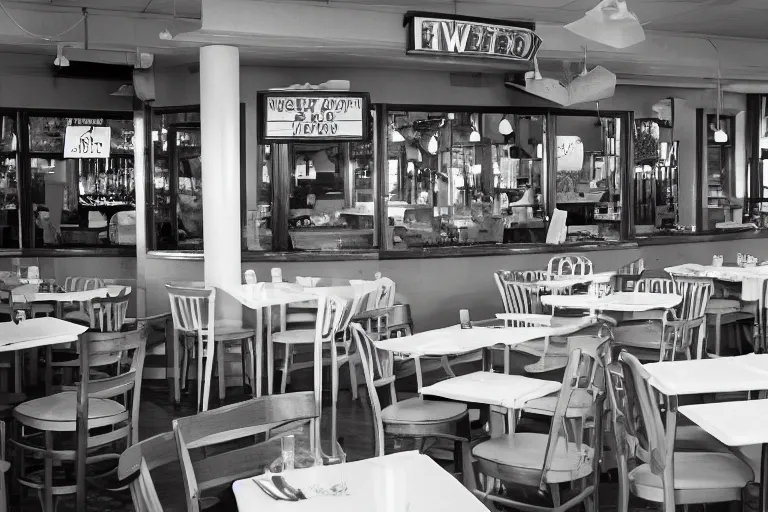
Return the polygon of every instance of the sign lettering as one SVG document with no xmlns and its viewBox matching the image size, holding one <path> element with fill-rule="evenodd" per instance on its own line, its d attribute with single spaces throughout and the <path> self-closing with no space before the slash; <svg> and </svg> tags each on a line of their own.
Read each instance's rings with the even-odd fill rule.
<svg viewBox="0 0 768 512">
<path fill-rule="evenodd" d="M 407 13 L 405 20 L 409 33 L 407 53 L 422 54 L 465 56 L 495 58 L 528 62 L 533 61 L 542 42 L 538 35 L 527 25 L 458 17 L 450 18 L 443 14 L 417 13 Z"/>
<path fill-rule="evenodd" d="M 109 127 L 83 126 L 67 126 L 66 130 L 64 154 L 64 158 L 109 158 L 110 152 L 111 131 Z"/>
<path fill-rule="evenodd" d="M 367 120 L 367 96 L 358 94 L 319 94 L 313 91 L 302 93 L 264 93 L 264 128 L 262 136 L 265 141 L 305 139 L 322 140 L 361 140 L 365 137 Z"/>
</svg>

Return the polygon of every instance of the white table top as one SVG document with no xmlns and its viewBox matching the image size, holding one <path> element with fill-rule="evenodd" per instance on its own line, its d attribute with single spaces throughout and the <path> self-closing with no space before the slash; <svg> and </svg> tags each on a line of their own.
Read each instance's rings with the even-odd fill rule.
<svg viewBox="0 0 768 512">
<path fill-rule="evenodd" d="M 555 317 L 550 327 L 509 327 L 505 328 L 477 327 L 470 329 L 463 329 L 458 325 L 417 333 L 412 335 L 375 341 L 376 348 L 414 356 L 430 356 L 459 355 L 497 345 L 504 345 L 513 346 L 526 342 L 551 336 L 564 336 L 578 331 L 592 323 L 592 319 L 587 317 L 577 318 L 559 318 Z"/>
<path fill-rule="evenodd" d="M 246 307 L 253 309 L 258 309 L 292 303 L 309 301 L 315 299 L 315 295 L 304 292 L 300 286 L 296 285 L 287 288 L 268 286 L 272 283 L 257 283 L 254 285 L 245 284 L 237 288 L 226 288 L 223 291 L 230 295 Z"/>
<path fill-rule="evenodd" d="M 558 290 L 567 289 L 580 284 L 599 283 L 609 282 L 616 272 L 604 272 L 595 274 L 568 276 L 564 276 L 550 275 L 550 279 L 542 281 L 537 281 L 531 284 L 538 287 L 553 290 Z"/>
<path fill-rule="evenodd" d="M 126 294 L 131 293 L 131 287 L 118 285 L 109 285 L 103 288 L 73 292 L 52 293 L 48 292 L 37 292 L 35 285 L 24 285 L 13 290 L 13 298 L 14 302 L 73 302 L 88 301 L 95 298 L 104 298 L 108 296 L 116 296 L 125 289 Z"/>
<path fill-rule="evenodd" d="M 600 297 L 585 295 L 552 295 L 540 297 L 542 304 L 557 308 L 572 309 L 583 309 L 618 312 L 640 312 L 658 309 L 669 309 L 678 305 L 682 300 L 681 296 L 674 294 L 663 294 L 639 292 L 620 292 Z"/>
<path fill-rule="evenodd" d="M 523 376 L 479 371 L 445 380 L 421 389 L 421 395 L 426 396 L 436 396 L 462 402 L 494 405 L 512 409 L 521 409 L 527 401 L 539 398 L 559 391 L 561 387 L 561 382 L 531 378 Z"/>
<path fill-rule="evenodd" d="M 303 492 L 309 499 L 294 502 L 274 500 L 268 496 L 250 479 L 236 481 L 233 486 L 239 512 L 286 511 L 303 512 L 429 512 L 438 510 L 442 512 L 487 512 L 487 508 L 456 479 L 427 456 L 414 451 L 409 451 L 337 465 L 306 468 L 283 473 L 287 483 Z M 343 482 L 347 485 L 347 492 L 337 496 L 319 495 L 313 489 L 317 486 L 324 488 Z"/>
<path fill-rule="evenodd" d="M 678 276 L 701 277 L 705 277 L 723 281 L 738 282 L 742 283 L 742 288 L 741 299 L 745 301 L 755 301 L 762 300 L 763 286 L 764 282 L 768 279 L 768 266 L 745 267 L 731 266 L 723 266 L 717 267 L 710 265 L 701 265 L 690 263 L 671 267 L 665 269 L 669 274 Z"/>
<path fill-rule="evenodd" d="M 685 360 L 644 364 L 644 367 L 651 377 L 651 384 L 662 393 L 669 395 L 683 395 L 768 390 L 768 371 L 762 370 L 751 364 L 746 363 L 742 357 L 723 357 L 715 359 Z"/>
<path fill-rule="evenodd" d="M 77 342 L 78 336 L 86 331 L 87 327 L 51 317 L 38 318 L 25 320 L 18 325 L 13 322 L 0 322 L 0 352 L 4 352 L 20 350 L 58 344 Z"/>
<path fill-rule="evenodd" d="M 679 407 L 679 411 L 725 445 L 734 447 L 768 443 L 768 429 L 765 425 L 768 421 L 768 400 L 751 400 L 747 401 L 724 402 L 683 406 Z"/>
</svg>

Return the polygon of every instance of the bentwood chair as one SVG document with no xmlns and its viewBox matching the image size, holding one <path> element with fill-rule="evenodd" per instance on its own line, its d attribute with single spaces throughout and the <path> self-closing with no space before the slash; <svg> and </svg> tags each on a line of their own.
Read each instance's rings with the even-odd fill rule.
<svg viewBox="0 0 768 512">
<path fill-rule="evenodd" d="M 360 358 L 374 419 L 375 456 L 383 456 L 385 452 L 385 434 L 397 438 L 407 438 L 419 440 L 423 449 L 425 439 L 446 439 L 454 442 L 454 460 L 456 464 L 456 471 L 464 473 L 465 477 L 471 472 L 471 464 L 469 455 L 470 427 L 468 411 L 465 404 L 448 401 L 432 401 L 417 397 L 399 401 L 395 390 L 394 358 L 392 353 L 378 349 L 360 324 L 352 323 L 350 327 L 355 349 Z M 390 404 L 382 409 L 378 392 L 379 388 L 387 390 Z"/>
<path fill-rule="evenodd" d="M 119 445 L 130 446 L 138 441 L 138 430 L 141 384 L 144 362 L 146 341 L 150 331 L 150 325 L 142 321 L 137 330 L 126 332 L 87 332 L 79 342 L 88 344 L 90 360 L 81 364 L 81 381 L 78 387 L 65 387 L 62 392 L 26 402 L 16 407 L 13 414 L 20 431 L 12 441 L 17 450 L 19 482 L 23 487 L 37 492 L 46 512 L 55 510 L 52 499 L 77 492 L 77 486 L 67 479 L 76 473 L 65 468 L 84 457 L 88 465 L 99 464 L 100 474 L 92 474 L 93 478 L 109 476 L 116 471 L 116 467 L 104 471 L 101 463 L 118 459 L 122 449 L 116 449 Z M 77 429 L 77 412 L 79 408 L 78 389 L 87 380 L 88 394 L 88 436 L 86 453 L 71 449 L 67 443 Z M 93 379 L 87 367 L 117 353 L 124 354 L 122 361 L 130 362 L 128 369 L 115 376 Z M 25 455 L 32 460 L 44 459 L 43 469 L 27 469 Z M 62 476 L 54 479 L 54 461 L 60 461 L 57 467 Z"/>
<path fill-rule="evenodd" d="M 626 292 L 633 291 L 635 288 L 635 284 L 645 270 L 644 258 L 639 258 L 639 259 L 631 262 L 619 268 L 613 279 L 613 287 L 615 291 Z"/>
<path fill-rule="evenodd" d="M 197 383 L 197 402 L 198 410 L 208 410 L 214 358 L 218 360 L 219 399 L 224 400 L 226 393 L 226 354 L 225 345 L 234 342 L 240 343 L 243 354 L 248 354 L 248 361 L 243 361 L 243 377 L 248 377 L 253 388 L 261 383 L 255 383 L 254 370 L 254 330 L 243 326 L 241 321 L 215 320 L 215 308 L 216 290 L 201 283 L 189 283 L 181 284 L 171 283 L 166 285 L 170 302 L 176 340 L 181 339 L 182 343 L 180 348 L 183 355 L 180 373 L 178 357 L 174 358 L 174 401 L 179 404 L 182 382 L 186 385 L 190 360 L 193 353 L 196 357 Z M 190 339 L 195 341 L 188 343 Z"/>
<path fill-rule="evenodd" d="M 597 512 L 598 506 L 599 463 L 602 445 L 602 415 L 593 412 L 602 410 L 605 391 L 596 385 L 592 390 L 591 414 L 594 418 L 593 424 L 589 424 L 585 416 L 577 429 L 566 427 L 566 414 L 578 382 L 585 376 L 579 369 L 593 366 L 591 357 L 577 349 L 572 352 L 565 372 L 565 376 L 548 434 L 515 432 L 480 443 L 473 448 L 472 453 L 477 462 L 477 472 L 486 477 L 486 489 L 478 490 L 473 479 L 468 487 L 482 500 L 514 509 L 535 512 L 551 511 L 564 512 L 583 502 L 588 512 Z M 572 492 L 567 492 L 562 500 L 561 487 L 568 483 Z M 512 493 L 526 489 L 532 490 L 518 497 Z"/>
<path fill-rule="evenodd" d="M 735 455 L 724 452 L 681 452 L 676 449 L 670 449 L 656 394 L 649 381 L 649 376 L 638 359 L 626 351 L 622 351 L 616 364 L 607 361 L 605 366 L 614 435 L 616 439 L 619 475 L 619 512 L 627 512 L 630 492 L 645 500 L 663 504 L 663 512 L 674 512 L 676 505 L 700 504 L 741 501 L 743 487 L 754 478 L 752 469 Z M 640 464 L 630 471 L 628 464 L 630 458 L 637 458 Z"/>
<path fill-rule="evenodd" d="M 301 423 L 314 423 L 318 417 L 314 395 L 311 391 L 261 397 L 183 418 L 174 420 L 173 425 L 182 472 L 188 512 L 200 512 L 204 494 L 212 489 L 231 485 L 234 481 L 262 474 L 265 467 L 258 466 L 257 461 L 272 461 L 281 455 L 279 436 L 273 436 L 261 443 L 248 443 L 244 448 L 240 442 L 232 449 L 205 457 L 192 457 L 193 450 L 200 450 L 213 445 L 223 448 L 230 442 L 252 440 L 258 435 L 266 434 L 282 425 Z M 311 438 L 310 449 L 313 454 L 319 453 L 314 441 L 320 441 Z M 314 426 L 310 426 L 310 432 L 314 432 Z"/>
<path fill-rule="evenodd" d="M 133 504 L 136 512 L 164 512 L 153 481 L 150 472 L 156 469 L 178 461 L 178 455 L 174 432 L 168 432 L 157 435 L 133 445 L 123 452 L 119 459 L 118 472 L 118 477 L 121 482 L 128 482 Z"/>
</svg>

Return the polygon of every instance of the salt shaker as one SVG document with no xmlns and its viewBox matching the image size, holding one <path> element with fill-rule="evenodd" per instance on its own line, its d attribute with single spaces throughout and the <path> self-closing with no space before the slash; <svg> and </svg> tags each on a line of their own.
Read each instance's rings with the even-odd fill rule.
<svg viewBox="0 0 768 512">
<path fill-rule="evenodd" d="M 276 267 L 271 269 L 271 274 L 272 282 L 275 283 L 282 283 L 283 280 L 282 276 L 282 272 L 281 268 Z"/>
</svg>

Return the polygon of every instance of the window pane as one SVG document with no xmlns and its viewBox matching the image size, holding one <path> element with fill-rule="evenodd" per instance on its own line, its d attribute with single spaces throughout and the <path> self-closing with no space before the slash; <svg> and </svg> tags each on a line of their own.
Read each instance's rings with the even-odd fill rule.
<svg viewBox="0 0 768 512">
<path fill-rule="evenodd" d="M 634 184 L 635 206 L 635 235 L 641 236 L 657 233 L 669 233 L 674 231 L 678 222 L 678 168 L 677 163 L 679 147 L 678 142 L 672 140 L 672 124 L 656 119 L 636 119 L 633 135 L 634 141 Z"/>
<path fill-rule="evenodd" d="M 251 251 L 272 250 L 272 227 L 271 223 L 272 215 L 272 163 L 271 146 L 258 146 L 258 156 L 256 177 L 256 192 L 255 197 L 247 197 L 248 208 L 246 217 L 245 240 L 245 249 Z"/>
<path fill-rule="evenodd" d="M 373 147 L 371 143 L 349 143 L 301 144 L 297 143 L 290 146 L 289 157 L 291 181 L 289 187 L 290 192 L 289 231 L 290 240 L 294 250 L 336 250 L 369 248 L 375 246 L 373 179 Z"/>
<path fill-rule="evenodd" d="M 17 159 L 16 155 L 7 155 L 5 156 L 0 156 L 0 247 L 5 248 L 19 248 L 19 211 L 18 174 Z"/>
<path fill-rule="evenodd" d="M 154 154 L 153 190 L 154 196 L 154 223 L 156 242 L 156 249 L 163 250 L 183 249 L 188 250 L 203 250 L 203 238 L 201 153 L 199 119 L 199 112 L 184 112 L 186 113 L 154 114 L 152 121 L 152 139 Z"/>
<path fill-rule="evenodd" d="M 715 230 L 720 223 L 741 223 L 744 205 L 742 198 L 738 198 L 736 192 L 735 157 L 734 149 L 735 129 L 735 118 L 730 116 L 720 116 L 720 123 L 719 128 L 725 134 L 724 138 L 716 137 L 717 125 L 716 115 L 707 115 L 706 162 L 707 203 L 703 206 L 703 230 Z"/>
<path fill-rule="evenodd" d="M 543 117 L 492 114 L 414 112 L 392 112 L 389 121 L 387 180 L 388 243 L 390 249 L 404 249 L 414 247 L 492 243 L 532 242 L 544 239 L 545 231 L 541 198 L 542 152 L 545 131 Z"/>
<path fill-rule="evenodd" d="M 66 118 L 60 117 L 30 117 L 29 122 L 29 147 L 31 152 L 44 153 L 61 153 L 63 156 L 64 146 L 64 140 L 67 123 Z"/>
<path fill-rule="evenodd" d="M 65 159 L 31 158 L 33 208 L 35 212 L 35 246 L 52 245 L 81 246 L 135 245 L 135 187 L 132 157 L 113 157 L 108 159 Z"/>
<path fill-rule="evenodd" d="M 597 119 L 591 116 L 558 116 L 555 163 L 556 175 L 556 207 L 567 212 L 568 237 L 572 240 L 619 240 L 622 200 L 621 199 L 621 127 L 619 119 L 607 118 Z"/>
</svg>

